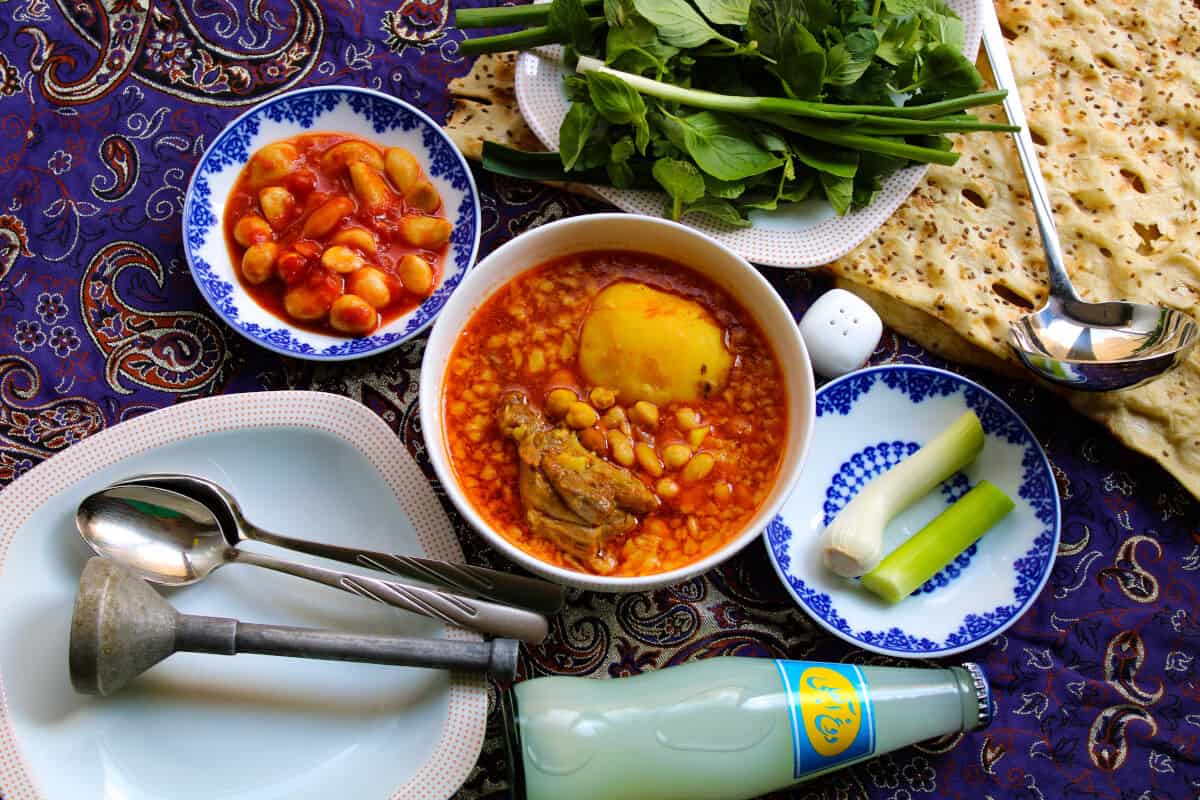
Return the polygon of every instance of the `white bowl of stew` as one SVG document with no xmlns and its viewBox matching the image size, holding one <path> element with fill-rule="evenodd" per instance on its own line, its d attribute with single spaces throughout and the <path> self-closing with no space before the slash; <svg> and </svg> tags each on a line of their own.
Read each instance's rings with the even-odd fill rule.
<svg viewBox="0 0 1200 800">
<path fill-rule="evenodd" d="M 758 536 L 778 511 L 802 472 L 815 413 L 815 383 L 807 352 L 788 307 L 759 272 L 740 256 L 702 233 L 662 219 L 610 212 L 561 220 L 520 235 L 480 262 L 446 304 L 430 335 L 423 361 L 420 386 L 421 423 L 431 462 L 455 508 L 500 552 L 534 573 L 564 584 L 597 591 L 632 592 L 674 584 L 716 567 Z"/>
<path fill-rule="evenodd" d="M 232 328 L 255 343 L 282 354 L 313 360 L 333 361 L 368 356 L 400 345 L 429 325 L 475 260 L 480 230 L 479 203 L 469 165 L 438 125 L 420 111 L 390 95 L 356 87 L 324 86 L 296 90 L 265 101 L 232 121 L 215 137 L 193 173 L 186 194 L 183 219 L 185 255 L 199 289 L 216 313 Z"/>
</svg>

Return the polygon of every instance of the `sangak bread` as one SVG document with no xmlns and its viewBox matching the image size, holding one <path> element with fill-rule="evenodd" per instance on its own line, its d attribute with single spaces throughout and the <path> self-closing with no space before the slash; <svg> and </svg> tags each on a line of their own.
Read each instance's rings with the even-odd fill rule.
<svg viewBox="0 0 1200 800">
<path fill-rule="evenodd" d="M 453 80 L 447 85 L 455 104 L 445 129 L 460 150 L 469 158 L 480 160 L 483 140 L 499 142 L 511 147 L 527 150 L 540 150 L 544 149 L 524 121 L 519 111 L 514 89 L 515 53 L 479 56 L 468 75 Z"/>
<path fill-rule="evenodd" d="M 1178 307 L 1200 318 L 1200 6 L 1190 0 L 1023 0 L 996 4 L 1047 180 L 1069 271 L 1085 299 L 1132 299 Z M 1021 372 L 1006 345 L 1008 322 L 1043 302 L 1046 289 L 1043 255 L 1015 151 L 1008 136 L 973 135 L 956 138 L 962 157 L 954 167 L 931 167 L 925 181 L 875 236 L 829 268 L 841 286 L 864 295 L 891 327 L 948 358 L 1016 374 Z M 1200 354 L 1194 354 L 1179 370 L 1143 388 L 1101 395 L 1067 393 L 1072 406 L 1107 426 L 1121 441 L 1157 460 L 1200 498 Z M 489 132 L 458 125 L 464 151 L 477 156 L 480 138 L 488 138 L 518 147 L 535 147 L 513 99 L 511 60 L 483 57 L 476 68 L 495 84 L 492 106 L 506 105 L 511 114 Z"/>
<path fill-rule="evenodd" d="M 1200 7 L 1189 0 L 1001 1 L 997 6 L 1050 193 L 1069 271 L 1084 299 L 1132 299 L 1178 307 L 1200 317 L 1200 169 L 1197 165 L 1200 124 Z M 1044 258 L 1014 148 L 1009 137 L 958 136 L 962 157 L 954 167 L 933 167 L 921 186 L 873 238 L 830 267 L 844 288 L 860 288 L 894 329 L 949 356 L 977 360 L 982 352 L 1012 363 L 1006 344 L 1008 322 L 1045 300 Z M 1105 425 L 1126 444 L 1156 459 L 1194 494 L 1200 497 L 1200 354 L 1194 353 L 1179 370 L 1142 388 L 1100 395 L 1068 392 L 1071 405 Z M 971 348 L 946 344 L 945 331 L 952 330 Z"/>
</svg>

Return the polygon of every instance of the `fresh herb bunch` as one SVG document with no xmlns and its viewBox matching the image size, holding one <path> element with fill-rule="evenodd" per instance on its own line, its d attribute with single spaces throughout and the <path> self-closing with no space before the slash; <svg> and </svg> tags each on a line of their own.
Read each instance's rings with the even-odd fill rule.
<svg viewBox="0 0 1200 800">
<path fill-rule="evenodd" d="M 748 212 L 822 195 L 839 215 L 871 203 L 888 175 L 913 163 L 954 164 L 958 157 L 945 133 L 1014 130 L 1009 126 L 986 123 L 964 111 L 1003 99 L 1004 92 L 979 92 L 983 79 L 962 53 L 964 24 L 943 0 L 693 0 L 553 0 L 551 4 L 458 11 L 455 22 L 463 28 L 520 24 L 534 26 L 517 32 L 466 40 L 461 48 L 466 55 L 561 43 L 575 72 L 564 79 L 571 105 L 561 125 L 558 155 L 524 153 L 486 142 L 484 168 L 513 176 L 665 190 L 670 218 L 701 212 L 733 226 L 749 226 Z"/>
</svg>

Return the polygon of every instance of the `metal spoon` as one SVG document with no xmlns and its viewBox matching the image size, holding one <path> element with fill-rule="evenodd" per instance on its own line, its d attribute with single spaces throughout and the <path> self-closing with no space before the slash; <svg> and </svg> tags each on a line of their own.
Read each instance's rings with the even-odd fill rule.
<svg viewBox="0 0 1200 800">
<path fill-rule="evenodd" d="M 417 586 L 291 562 L 237 549 L 226 541 L 212 511 L 202 503 L 182 494 L 158 487 L 128 485 L 111 487 L 86 497 L 77 508 L 76 523 L 83 539 L 96 553 L 120 563 L 152 583 L 177 586 L 198 582 L 227 563 L 242 562 L 299 577 L 451 624 L 491 634 L 535 643 L 543 640 L 548 632 L 548 619 L 536 613 Z"/>
<path fill-rule="evenodd" d="M 178 492 L 201 502 L 212 511 L 227 542 L 234 546 L 243 541 L 260 541 L 307 554 L 391 573 L 400 576 L 427 582 L 459 594 L 484 598 L 550 615 L 557 613 L 564 605 L 565 587 L 546 581 L 519 576 L 484 568 L 410 556 L 344 547 L 291 538 L 265 530 L 247 519 L 234 496 L 217 483 L 198 476 L 172 473 L 139 475 L 120 481 L 117 485 L 157 486 Z"/>
<path fill-rule="evenodd" d="M 1008 56 L 1005 41 L 992 2 L 981 4 L 984 47 L 998 86 L 1009 93 L 1003 104 L 1010 122 L 1021 129 L 1013 134 L 1046 254 L 1049 276 L 1049 295 L 1045 306 L 1010 325 L 1010 344 L 1023 363 L 1041 377 L 1077 390 L 1106 391 L 1132 387 L 1149 381 L 1178 365 L 1197 342 L 1197 324 L 1188 314 L 1174 309 L 1130 302 L 1091 303 L 1083 301 L 1070 283 L 1046 190 Z"/>
<path fill-rule="evenodd" d="M 349 634 L 332 631 L 241 622 L 234 619 L 181 614 L 134 574 L 114 561 L 92 557 L 81 574 L 72 619 L 68 655 L 70 682 L 79 693 L 110 695 L 154 665 L 178 651 L 231 655 L 243 653 L 484 672 L 508 683 L 515 679 L 520 645 L 511 638 L 477 642 Z"/>
</svg>

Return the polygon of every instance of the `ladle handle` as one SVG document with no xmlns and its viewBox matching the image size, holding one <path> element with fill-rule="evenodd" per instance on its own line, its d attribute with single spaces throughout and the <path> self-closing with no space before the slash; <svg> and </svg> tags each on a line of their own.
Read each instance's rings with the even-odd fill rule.
<svg viewBox="0 0 1200 800">
<path fill-rule="evenodd" d="M 292 562 L 242 550 L 230 549 L 230 560 L 254 565 L 302 578 L 450 624 L 497 636 L 535 643 L 541 642 L 548 633 L 548 621 L 544 616 L 524 609 L 510 607 L 427 588 Z"/>
<path fill-rule="evenodd" d="M 350 548 L 291 538 L 254 527 L 247 532 L 252 539 L 299 552 L 426 582 L 471 597 L 481 597 L 501 603 L 530 609 L 545 614 L 555 614 L 563 607 L 565 588 L 547 581 L 519 576 L 485 568 L 397 554 Z"/>
<path fill-rule="evenodd" d="M 985 51 L 998 88 L 1005 89 L 1008 93 L 1003 103 L 1009 121 L 1020 129 L 1013 134 L 1019 158 L 1029 189 L 1034 212 L 1046 255 L 1049 278 L 1050 295 L 1061 300 L 1078 300 L 1079 296 L 1072 285 L 1065 267 L 1059 238 L 1054 221 L 1046 187 L 1037 159 L 1035 147 L 1019 95 L 1018 86 L 1007 52 L 1006 43 L 993 3 L 989 0 L 980 5 L 982 20 L 982 39 Z"/>
<path fill-rule="evenodd" d="M 350 634 L 325 630 L 241 622 L 233 619 L 186 615 L 178 615 L 175 650 L 223 654 L 250 653 L 278 656 L 459 670 L 489 674 L 503 681 L 511 682 L 515 676 L 520 645 L 511 638 L 477 642 Z"/>
</svg>

